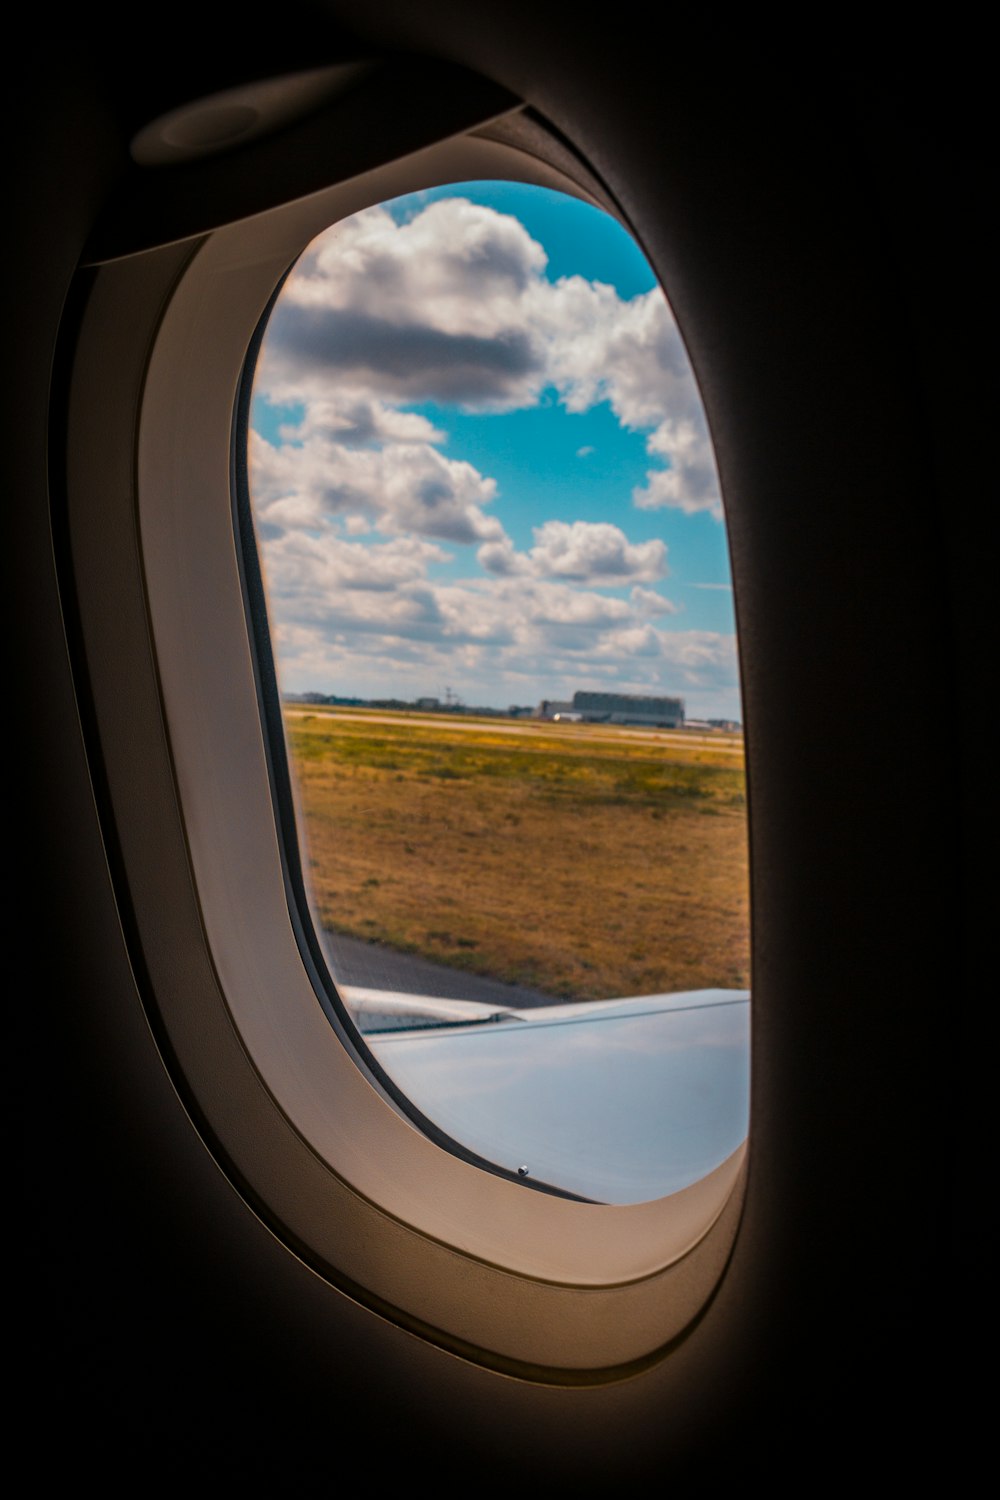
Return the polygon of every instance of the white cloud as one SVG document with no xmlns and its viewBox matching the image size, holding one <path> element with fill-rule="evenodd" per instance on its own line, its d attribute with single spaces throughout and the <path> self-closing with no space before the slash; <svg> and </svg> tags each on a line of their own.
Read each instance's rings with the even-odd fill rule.
<svg viewBox="0 0 1000 1500">
<path fill-rule="evenodd" d="M 535 400 L 544 382 L 544 350 L 527 317 L 526 292 L 543 278 L 546 254 L 516 219 L 461 199 L 434 202 L 406 224 L 397 224 L 385 208 L 375 207 L 340 223 L 315 240 L 290 277 L 270 321 L 257 374 L 260 391 L 277 401 L 307 401 L 326 395 L 332 379 L 358 393 L 400 402 L 433 399 L 480 407 L 509 408 Z"/>
<path fill-rule="evenodd" d="M 277 632 L 284 682 L 289 690 L 311 689 L 370 697 L 391 693 L 410 698 L 425 692 L 440 693 L 447 682 L 470 703 L 538 702 L 542 697 L 569 696 L 578 688 L 604 681 L 613 690 L 650 694 L 679 693 L 687 698 L 689 713 L 707 712 L 714 704 L 727 716 L 739 716 L 734 638 L 702 632 L 666 632 L 649 625 L 596 617 L 561 620 L 526 614 L 515 621 L 489 597 L 464 588 L 446 594 L 438 587 L 429 595 L 403 591 L 390 612 L 378 608 L 379 595 L 357 593 L 342 596 L 326 620 L 279 621 Z"/>
<path fill-rule="evenodd" d="M 636 613 L 647 618 L 655 618 L 678 613 L 679 609 L 677 604 L 652 590 L 638 586 L 631 588 L 629 601 Z"/>
<path fill-rule="evenodd" d="M 372 695 L 439 692 L 448 681 L 470 701 L 528 701 L 599 680 L 626 691 L 662 693 L 687 689 L 708 702 L 737 695 L 733 637 L 662 626 L 678 607 L 652 587 L 667 575 L 667 546 L 660 540 L 634 542 L 615 524 L 549 518 L 533 528 L 533 546 L 519 551 L 495 514 L 497 482 L 471 463 L 446 455 L 447 433 L 408 405 L 429 400 L 495 412 L 534 405 L 552 390 L 571 413 L 608 401 L 621 425 L 644 434 L 651 470 L 632 496 L 639 507 L 719 512 L 717 484 L 704 417 L 678 331 L 659 291 L 624 301 L 613 288 L 574 277 L 548 282 L 545 253 L 515 218 L 459 199 L 437 201 L 404 224 L 379 207 L 345 220 L 314 243 L 289 278 L 269 325 L 256 375 L 255 393 L 272 402 L 301 407 L 301 420 L 283 426 L 278 444 L 252 436 L 251 485 L 285 687 Z M 439 577 L 462 547 L 474 547 L 485 577 Z"/>
<path fill-rule="evenodd" d="M 645 433 L 648 451 L 657 463 L 633 497 L 642 508 L 671 507 L 722 514 L 716 472 L 703 410 L 679 331 L 660 289 L 625 300 L 609 285 L 574 276 L 547 281 L 545 252 L 515 218 L 459 198 L 435 202 L 401 225 L 381 206 L 344 220 L 312 244 L 289 279 L 271 319 L 256 376 L 256 390 L 272 401 L 305 403 L 304 439 L 319 430 L 345 444 L 415 441 L 438 445 L 442 439 L 422 417 L 393 408 L 429 400 L 494 411 L 533 405 L 552 387 L 570 412 L 582 412 L 605 400 L 625 427 Z"/>
<path fill-rule="evenodd" d="M 621 529 L 611 523 L 566 522 L 553 519 L 534 529 L 535 546 L 530 553 L 534 569 L 541 575 L 598 583 L 619 583 L 629 580 L 651 582 L 662 578 L 666 572 L 667 546 L 661 539 L 635 544 L 629 543 Z"/>
<path fill-rule="evenodd" d="M 349 447 L 304 424 L 294 432 L 305 440 L 276 447 L 256 433 L 251 442 L 251 492 L 265 539 L 291 526 L 319 527 L 332 516 L 349 515 L 356 531 L 359 516 L 368 516 L 374 528 L 386 534 L 412 534 L 455 542 L 476 543 L 504 538 L 502 524 L 482 509 L 496 498 L 496 481 L 483 476 L 469 463 L 448 458 L 426 442 L 390 442 L 380 447 Z"/>
<path fill-rule="evenodd" d="M 290 299 L 300 304 L 355 308 L 402 323 L 414 320 L 415 297 L 421 306 L 420 320 L 447 331 L 476 331 L 492 335 L 497 322 L 496 307 L 516 306 L 524 291 L 545 271 L 546 253 L 516 218 L 458 197 L 434 202 L 400 225 L 383 206 L 374 207 L 339 223 L 315 240 L 296 268 Z"/>
<path fill-rule="evenodd" d="M 319 537 L 291 530 L 271 543 L 265 553 L 266 576 L 272 605 L 284 620 L 329 619 L 340 596 L 358 591 L 376 595 L 424 584 L 429 563 L 449 561 L 450 555 L 445 549 L 417 538 L 401 538 L 375 545 L 343 540 L 329 532 Z M 383 597 L 372 603 L 373 619 L 383 618 L 387 603 Z M 346 606 L 352 619 L 358 605 Z"/>
<path fill-rule="evenodd" d="M 282 427 L 282 442 L 302 442 L 316 435 L 349 447 L 370 447 L 387 443 L 414 443 L 438 445 L 445 441 L 445 435 L 423 416 L 417 413 L 402 411 L 381 401 L 345 390 L 323 398 L 310 398 L 303 419 L 299 424 Z"/>
<path fill-rule="evenodd" d="M 526 576 L 563 579 L 587 583 L 593 586 L 616 586 L 630 581 L 655 582 L 666 576 L 667 545 L 658 539 L 636 544 L 630 543 L 620 528 L 609 523 L 571 522 L 553 520 L 533 529 L 536 545 L 525 553 L 517 553 L 509 538 L 491 541 L 480 548 L 477 554 L 480 564 L 487 572 L 500 577 Z"/>
<path fill-rule="evenodd" d="M 605 399 L 625 427 L 647 433 L 647 451 L 671 467 L 652 470 L 643 495 L 644 508 L 668 504 L 688 511 L 707 510 L 722 516 L 713 454 L 701 401 L 677 325 L 659 288 L 625 301 L 609 286 L 572 277 L 532 288 L 533 323 L 547 341 L 549 374 L 569 410 L 581 413 Z M 670 475 L 670 484 L 657 483 Z"/>
<path fill-rule="evenodd" d="M 551 696 L 562 680 L 570 693 L 596 672 L 625 690 L 656 692 L 698 689 L 708 693 L 735 690 L 735 653 L 732 637 L 703 631 L 666 631 L 654 623 L 657 614 L 669 614 L 673 606 L 649 589 L 637 587 L 628 599 L 565 582 L 524 576 L 435 581 L 426 574 L 431 564 L 448 559 L 443 549 L 422 540 L 400 538 L 372 547 L 328 535 L 319 539 L 290 534 L 276 541 L 267 556 L 268 585 L 286 685 L 371 696 L 395 691 L 411 697 L 447 681 L 478 703 L 517 689 L 517 698 Z"/>
<path fill-rule="evenodd" d="M 478 549 L 477 558 L 481 566 L 490 574 L 500 577 L 525 576 L 532 573 L 532 564 L 528 555 L 516 551 L 510 537 L 486 543 Z"/>
<path fill-rule="evenodd" d="M 703 413 L 700 409 L 685 420 L 666 419 L 651 435 L 646 444 L 650 451 L 662 454 L 669 461 L 670 467 L 650 472 L 645 485 L 632 491 L 634 503 L 641 509 L 676 507 L 687 513 L 708 511 L 721 521 L 722 505 L 714 459 Z"/>
</svg>

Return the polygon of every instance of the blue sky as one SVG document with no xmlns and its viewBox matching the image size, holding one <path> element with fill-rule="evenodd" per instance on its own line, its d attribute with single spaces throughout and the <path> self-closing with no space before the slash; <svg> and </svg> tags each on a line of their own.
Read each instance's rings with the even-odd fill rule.
<svg viewBox="0 0 1000 1500">
<path fill-rule="evenodd" d="M 691 716 L 741 717 L 726 543 L 713 456 L 700 400 L 672 314 L 639 248 L 615 220 L 592 206 L 546 189 L 507 183 L 473 183 L 411 195 L 343 220 L 312 243 L 287 280 L 269 323 L 256 374 L 249 474 L 282 687 L 363 696 L 443 696 L 447 686 L 469 704 L 529 704 L 590 688 L 681 695 Z"/>
</svg>

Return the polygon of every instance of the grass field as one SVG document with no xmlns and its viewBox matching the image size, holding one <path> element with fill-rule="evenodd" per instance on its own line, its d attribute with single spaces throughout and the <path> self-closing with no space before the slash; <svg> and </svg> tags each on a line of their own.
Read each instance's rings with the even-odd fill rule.
<svg viewBox="0 0 1000 1500">
<path fill-rule="evenodd" d="M 600 726 L 523 724 L 512 734 L 498 723 L 386 714 L 374 720 L 361 714 L 289 709 L 285 718 L 316 912 L 324 928 L 376 941 L 472 972 L 535 987 L 554 996 L 584 999 L 715 986 L 747 986 L 749 966 L 745 783 L 739 740 L 712 745 Z"/>
</svg>

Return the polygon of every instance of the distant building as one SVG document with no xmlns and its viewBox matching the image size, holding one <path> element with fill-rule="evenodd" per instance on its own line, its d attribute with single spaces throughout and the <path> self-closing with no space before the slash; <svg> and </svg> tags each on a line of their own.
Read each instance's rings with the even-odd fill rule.
<svg viewBox="0 0 1000 1500">
<path fill-rule="evenodd" d="M 594 722 L 651 727 L 682 728 L 685 722 L 685 708 L 683 699 L 670 697 L 656 697 L 631 694 L 579 691 L 574 694 L 572 704 L 565 705 L 566 709 L 577 714 L 586 722 Z"/>
<path fill-rule="evenodd" d="M 559 700 L 542 700 L 536 712 L 536 717 L 540 719 L 551 720 L 562 714 L 569 714 L 574 712 L 574 702 Z"/>
<path fill-rule="evenodd" d="M 315 706 L 364 706 L 367 701 L 357 697 L 347 697 L 330 694 L 325 694 L 315 691 L 289 692 L 282 694 L 282 701 L 290 703 L 300 703 Z"/>
</svg>

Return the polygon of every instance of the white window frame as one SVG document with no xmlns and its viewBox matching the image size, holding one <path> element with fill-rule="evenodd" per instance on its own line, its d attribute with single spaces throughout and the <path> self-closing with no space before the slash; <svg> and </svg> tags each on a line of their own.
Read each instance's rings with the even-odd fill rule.
<svg viewBox="0 0 1000 1500">
<path fill-rule="evenodd" d="M 738 1234 L 746 1174 L 745 1146 L 700 1182 L 663 1200 L 623 1207 L 582 1203 L 531 1190 L 462 1160 L 424 1135 L 395 1107 L 324 1012 L 290 914 L 231 507 L 234 413 L 249 341 L 280 279 L 312 238 L 336 220 L 402 193 L 449 182 L 500 177 L 538 183 L 609 205 L 582 171 L 576 173 L 479 132 L 416 152 L 402 160 L 190 240 L 122 257 L 95 268 L 77 343 L 69 417 L 68 478 L 69 538 L 82 639 L 132 951 L 152 1030 L 180 1095 L 220 1167 L 275 1234 L 319 1274 L 419 1334 L 488 1365 L 545 1380 L 604 1380 L 656 1361 L 692 1325 L 717 1288 Z"/>
</svg>

